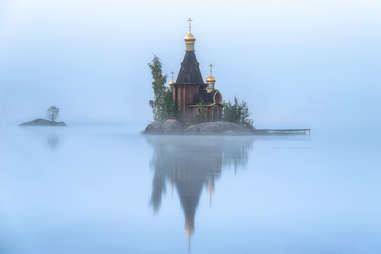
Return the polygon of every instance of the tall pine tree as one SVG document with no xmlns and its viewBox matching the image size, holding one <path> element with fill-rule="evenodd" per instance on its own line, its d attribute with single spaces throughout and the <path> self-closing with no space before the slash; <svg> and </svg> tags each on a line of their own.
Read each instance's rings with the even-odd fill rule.
<svg viewBox="0 0 381 254">
<path fill-rule="evenodd" d="M 151 70 L 153 81 L 152 86 L 154 93 L 154 99 L 149 101 L 150 106 L 152 107 L 154 120 L 162 121 L 167 119 L 176 117 L 176 109 L 174 101 L 173 103 L 171 92 L 169 88 L 165 86 L 167 79 L 167 75 L 163 75 L 162 70 L 162 65 L 159 58 L 155 55 L 152 62 L 148 64 Z"/>
</svg>

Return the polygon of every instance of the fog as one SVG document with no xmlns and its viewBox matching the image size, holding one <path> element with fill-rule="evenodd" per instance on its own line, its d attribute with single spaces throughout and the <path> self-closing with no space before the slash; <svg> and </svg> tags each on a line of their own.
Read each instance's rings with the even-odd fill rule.
<svg viewBox="0 0 381 254">
<path fill-rule="evenodd" d="M 0 4 L 0 125 L 7 126 L 44 116 L 48 106 L 57 105 L 61 110 L 61 119 L 70 124 L 119 123 L 134 124 L 137 130 L 142 128 L 153 118 L 147 101 L 152 97 L 151 78 L 147 63 L 156 55 L 162 59 L 165 73 L 178 72 L 184 53 L 183 38 L 187 30 L 186 18 L 193 17 L 193 32 L 196 37 L 196 53 L 205 80 L 210 62 L 215 65 L 216 86 L 222 93 L 225 100 L 231 100 L 235 95 L 248 102 L 256 126 L 260 128 L 311 128 L 321 131 L 362 130 L 367 127 L 380 128 L 379 114 L 381 107 L 378 97 L 381 91 L 379 76 L 381 53 L 380 47 L 381 5 L 379 1 L 301 1 L 297 0 L 285 1 L 203 1 L 182 2 L 176 1 L 154 1 L 134 2 L 117 0 L 109 1 L 51 1 L 3 0 Z"/>
<path fill-rule="evenodd" d="M 381 2 L 374 0 L 286 0 L 256 1 L 242 0 L 228 1 L 206 0 L 183 1 L 69 0 L 1 0 L 0 5 L 0 218 L 0 252 L 5 254 L 86 253 L 256 253 L 380 253 L 380 191 L 379 146 L 381 138 L 376 132 L 381 126 L 380 78 L 381 62 Z M 190 136 L 146 136 L 139 134 L 152 119 L 152 113 L 147 101 L 152 98 L 151 75 L 147 65 L 155 54 L 162 60 L 164 73 L 178 72 L 185 50 L 183 38 L 187 31 L 187 17 L 193 18 L 192 31 L 196 38 L 196 53 L 204 79 L 212 62 L 217 86 L 226 101 L 236 96 L 248 102 L 256 128 L 312 128 L 311 135 L 234 137 Z M 47 107 L 55 105 L 60 108 L 59 120 L 67 123 L 68 127 L 18 127 L 19 123 L 46 116 Z"/>
</svg>

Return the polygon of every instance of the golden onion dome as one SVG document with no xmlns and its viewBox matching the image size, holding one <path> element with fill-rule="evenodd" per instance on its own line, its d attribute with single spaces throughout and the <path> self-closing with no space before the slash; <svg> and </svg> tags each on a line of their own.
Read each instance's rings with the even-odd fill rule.
<svg viewBox="0 0 381 254">
<path fill-rule="evenodd" d="M 191 32 L 188 32 L 184 38 L 186 40 L 195 40 L 195 38 Z"/>
<path fill-rule="evenodd" d="M 188 19 L 189 25 L 189 30 L 185 37 L 184 38 L 186 46 L 186 50 L 189 51 L 194 51 L 195 38 L 191 32 L 191 25 L 192 19 L 190 18 Z"/>
<path fill-rule="evenodd" d="M 169 81 L 169 85 L 172 86 L 175 84 L 174 78 L 174 74 L 175 73 L 171 72 L 171 81 Z"/>
<path fill-rule="evenodd" d="M 206 82 L 209 84 L 214 84 L 216 81 L 215 77 L 211 75 L 207 77 Z"/>
<path fill-rule="evenodd" d="M 214 84 L 216 81 L 215 77 L 211 74 L 213 74 L 212 70 L 213 66 L 212 64 L 208 65 L 210 66 L 210 74 L 207 78 L 206 80 L 207 84 Z"/>
</svg>

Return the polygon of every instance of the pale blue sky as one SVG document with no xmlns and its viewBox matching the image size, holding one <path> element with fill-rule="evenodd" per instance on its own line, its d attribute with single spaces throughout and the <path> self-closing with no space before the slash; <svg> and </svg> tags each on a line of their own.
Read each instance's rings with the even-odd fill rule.
<svg viewBox="0 0 381 254">
<path fill-rule="evenodd" d="M 155 54 L 161 58 L 165 73 L 178 72 L 184 53 L 183 38 L 187 29 L 186 20 L 190 15 L 193 19 L 193 32 L 196 37 L 196 53 L 205 79 L 210 62 L 215 65 L 216 86 L 228 100 L 236 96 L 248 101 L 257 127 L 349 127 L 361 128 L 371 125 L 380 127 L 381 104 L 379 98 L 381 91 L 380 77 L 381 63 L 381 2 L 376 0 L 322 1 L 281 0 L 267 1 L 140 1 L 50 0 L 1 0 L 0 6 L 0 111 L 2 124 L 15 123 L 44 115 L 47 107 L 54 104 L 62 109 L 62 119 L 68 122 L 113 122 L 146 123 L 151 119 L 151 111 L 147 102 L 152 95 L 150 74 L 147 64 Z"/>
</svg>

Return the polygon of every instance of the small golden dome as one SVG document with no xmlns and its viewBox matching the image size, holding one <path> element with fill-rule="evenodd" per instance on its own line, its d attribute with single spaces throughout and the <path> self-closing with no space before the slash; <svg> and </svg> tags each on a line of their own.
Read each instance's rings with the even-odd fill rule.
<svg viewBox="0 0 381 254">
<path fill-rule="evenodd" d="M 191 32 L 190 32 L 188 33 L 187 33 L 184 39 L 187 40 L 195 40 L 195 38 Z"/>
<path fill-rule="evenodd" d="M 175 84 L 174 78 L 174 74 L 175 73 L 171 72 L 171 81 L 169 81 L 169 85 L 171 86 Z"/>
<path fill-rule="evenodd" d="M 189 30 L 185 37 L 184 38 L 186 46 L 186 50 L 189 51 L 194 51 L 194 45 L 196 40 L 192 33 L 191 32 L 191 22 L 192 22 L 191 18 L 188 19 L 189 25 Z"/>
<path fill-rule="evenodd" d="M 211 74 L 213 74 L 212 71 L 213 66 L 212 64 L 208 65 L 210 66 L 210 75 L 207 77 L 206 82 L 208 84 L 212 84 L 213 86 L 216 81 L 215 77 Z"/>
<path fill-rule="evenodd" d="M 216 81 L 215 77 L 211 75 L 209 76 L 208 77 L 206 80 L 207 83 L 210 84 L 214 84 Z"/>
</svg>

